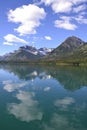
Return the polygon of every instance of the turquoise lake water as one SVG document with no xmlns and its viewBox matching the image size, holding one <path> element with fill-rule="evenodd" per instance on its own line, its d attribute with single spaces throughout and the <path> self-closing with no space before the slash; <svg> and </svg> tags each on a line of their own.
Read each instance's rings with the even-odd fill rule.
<svg viewBox="0 0 87 130">
<path fill-rule="evenodd" d="M 38 66 L 34 66 L 26 65 L 20 64 L 22 65 L 0 65 L 0 130 L 87 130 L 87 68 L 81 67 L 71 67 L 49 66 L 51 67 L 45 66 L 46 67 Z"/>
</svg>

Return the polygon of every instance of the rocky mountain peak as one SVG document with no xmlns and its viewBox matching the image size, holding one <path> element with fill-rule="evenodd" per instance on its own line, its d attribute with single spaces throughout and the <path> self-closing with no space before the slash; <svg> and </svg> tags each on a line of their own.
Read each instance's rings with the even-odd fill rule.
<svg viewBox="0 0 87 130">
<path fill-rule="evenodd" d="M 75 36 L 70 36 L 72 37 L 68 37 L 61 45 L 67 46 L 70 47 L 70 46 L 73 47 L 78 47 L 84 45 L 85 42 L 83 41 L 79 38 Z"/>
</svg>

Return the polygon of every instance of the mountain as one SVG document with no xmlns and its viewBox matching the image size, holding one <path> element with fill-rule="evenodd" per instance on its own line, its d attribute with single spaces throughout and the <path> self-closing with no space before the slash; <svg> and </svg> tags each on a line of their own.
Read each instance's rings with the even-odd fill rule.
<svg viewBox="0 0 87 130">
<path fill-rule="evenodd" d="M 50 53 L 49 56 L 46 56 L 47 60 L 49 57 L 50 60 L 59 59 L 64 59 L 72 55 L 73 55 L 74 51 L 77 50 L 85 45 L 85 42 L 79 38 L 78 38 L 74 36 L 70 37 L 69 37 L 61 44 L 59 45 L 61 46 L 59 46 Z"/>
<path fill-rule="evenodd" d="M 42 58 L 44 56 L 48 55 L 50 53 L 52 53 L 50 52 L 54 49 L 44 48 L 36 49 L 35 47 L 31 46 L 23 46 L 21 47 L 17 50 L 12 53 L 7 54 L 1 57 L 0 56 L 0 61 L 17 61 L 15 62 L 23 61 L 36 60 Z"/>
<path fill-rule="evenodd" d="M 87 59 L 87 43 L 85 43 L 85 44 L 77 49 L 74 50 L 73 54 L 69 55 L 73 58 L 71 59 Z"/>
<path fill-rule="evenodd" d="M 54 49 L 53 48 L 49 48 L 43 47 L 45 48 L 41 48 L 38 50 L 41 55 L 42 53 L 42 56 L 45 56 L 51 53 Z"/>
<path fill-rule="evenodd" d="M 29 61 L 33 62 L 31 61 L 36 61 L 42 64 L 42 62 L 45 63 L 49 63 L 49 61 L 52 61 L 55 65 L 55 62 L 59 63 L 59 61 L 64 63 L 65 65 L 65 62 L 69 63 L 73 63 L 79 61 L 77 62 L 82 62 L 87 61 L 87 43 L 80 39 L 80 38 L 73 36 L 72 37 L 68 37 L 65 41 L 56 48 L 55 49 L 47 48 L 43 47 L 45 48 L 36 49 L 35 47 L 31 46 L 23 46 L 21 47 L 17 50 L 12 53 L 10 53 L 0 57 L 0 61 L 9 61 L 7 62 L 11 61 L 18 62 L 22 61 L 23 62 Z"/>
</svg>

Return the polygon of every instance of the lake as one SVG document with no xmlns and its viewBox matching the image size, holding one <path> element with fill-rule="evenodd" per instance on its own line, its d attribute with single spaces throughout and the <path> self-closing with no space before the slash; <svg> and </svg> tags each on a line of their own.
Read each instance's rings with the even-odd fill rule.
<svg viewBox="0 0 87 130">
<path fill-rule="evenodd" d="M 87 130 L 87 68 L 82 67 L 78 67 L 66 66 L 65 67 L 61 66 L 37 66 L 31 65 L 33 66 L 21 64 L 6 65 L 2 64 L 4 65 L 0 65 L 0 130 L 53 130 Z"/>
</svg>

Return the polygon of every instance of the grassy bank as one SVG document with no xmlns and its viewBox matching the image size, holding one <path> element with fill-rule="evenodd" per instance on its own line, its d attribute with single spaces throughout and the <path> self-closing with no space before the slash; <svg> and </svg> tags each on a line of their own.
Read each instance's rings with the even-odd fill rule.
<svg viewBox="0 0 87 130">
<path fill-rule="evenodd" d="M 41 60 L 37 60 L 25 61 L 4 61 L 0 62 L 2 64 L 20 64 L 18 63 L 27 64 L 32 64 L 30 65 L 34 64 L 33 65 L 35 64 L 40 65 L 38 64 L 43 65 L 62 65 L 60 66 L 64 65 L 68 65 L 79 66 L 87 66 L 87 59 L 74 59 L 60 60 L 43 60 L 39 59 Z"/>
</svg>

